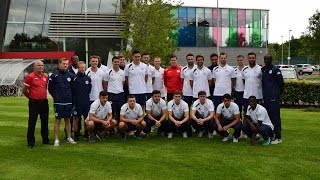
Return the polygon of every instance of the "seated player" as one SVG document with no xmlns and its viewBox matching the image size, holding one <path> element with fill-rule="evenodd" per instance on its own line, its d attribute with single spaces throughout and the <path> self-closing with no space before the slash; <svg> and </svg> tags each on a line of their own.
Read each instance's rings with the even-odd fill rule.
<svg viewBox="0 0 320 180">
<path fill-rule="evenodd" d="M 146 123 L 146 127 L 143 131 L 147 134 L 145 135 L 149 135 L 151 131 L 151 127 L 155 125 L 158 127 L 158 131 L 157 134 L 159 135 L 164 133 L 164 124 L 166 120 L 167 112 L 166 102 L 162 99 L 161 100 L 161 95 L 160 91 L 156 90 L 154 90 L 151 95 L 151 97 L 146 103 L 146 112 L 147 114 L 144 119 Z"/>
<path fill-rule="evenodd" d="M 215 128 L 214 117 L 214 107 L 213 102 L 206 97 L 206 92 L 201 90 L 198 94 L 198 100 L 197 100 L 193 103 L 191 117 L 193 121 L 192 120 L 192 125 L 198 135 L 199 138 L 203 136 L 204 131 L 208 132 L 208 137 L 211 138 L 213 137 L 213 132 Z"/>
<path fill-rule="evenodd" d="M 168 138 L 172 138 L 174 132 L 175 133 L 181 133 L 184 139 L 188 137 L 188 133 L 191 129 L 191 124 L 189 120 L 189 107 L 187 103 L 181 99 L 182 97 L 181 92 L 177 91 L 174 94 L 173 100 L 169 101 L 167 106 L 168 108 L 169 119 L 167 128 Z"/>
<path fill-rule="evenodd" d="M 273 131 L 274 127 L 269 117 L 266 109 L 262 106 L 258 104 L 257 105 L 257 100 L 255 96 L 250 96 L 248 100 L 249 104 L 244 121 L 245 119 L 244 124 L 242 129 L 250 138 L 251 136 L 251 143 L 252 145 L 256 144 L 256 135 L 259 134 L 263 137 L 264 141 L 263 141 L 262 145 L 269 145 L 271 140 L 271 137 L 273 137 Z"/>
<path fill-rule="evenodd" d="M 127 139 L 127 137 L 125 133 L 127 131 L 132 131 L 136 130 L 135 134 L 134 132 L 134 137 L 138 140 L 142 139 L 140 134 L 142 130 L 143 131 L 146 126 L 146 122 L 142 120 L 144 120 L 144 114 L 142 108 L 140 104 L 136 103 L 136 99 L 134 95 L 129 95 L 127 98 L 127 103 L 122 106 L 120 112 L 120 117 L 119 130 L 122 141 Z"/>
<path fill-rule="evenodd" d="M 223 101 L 222 103 L 218 105 L 216 112 L 215 120 L 217 127 L 217 133 L 224 137 L 222 141 L 227 142 L 231 137 L 228 131 L 229 127 L 234 129 L 233 138 L 233 142 L 238 142 L 238 138 L 240 137 L 241 129 L 242 123 L 241 125 L 239 108 L 236 103 L 232 102 L 231 101 L 231 95 L 226 93 L 223 97 Z"/>
<path fill-rule="evenodd" d="M 100 141 L 106 137 L 106 133 L 117 125 L 117 121 L 113 119 L 112 118 L 112 108 L 110 102 L 106 101 L 108 100 L 108 93 L 105 91 L 101 91 L 99 94 L 99 99 L 96 100 L 91 104 L 88 118 L 86 120 L 86 129 L 87 129 L 90 136 L 90 140 L 91 142 L 95 142 L 95 137 Z"/>
</svg>

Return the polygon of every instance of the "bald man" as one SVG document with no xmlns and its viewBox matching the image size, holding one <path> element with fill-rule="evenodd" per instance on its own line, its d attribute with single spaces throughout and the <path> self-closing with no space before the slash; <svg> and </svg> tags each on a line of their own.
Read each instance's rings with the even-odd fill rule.
<svg viewBox="0 0 320 180">
<path fill-rule="evenodd" d="M 22 90 L 23 94 L 29 99 L 28 107 L 29 105 L 29 112 L 28 125 L 27 138 L 28 148 L 33 148 L 35 143 L 35 137 L 34 135 L 36 123 L 38 115 L 40 115 L 41 123 L 41 132 L 42 140 L 43 144 L 49 144 L 48 133 L 48 115 L 49 109 L 47 97 L 47 93 L 48 75 L 43 73 L 44 65 L 42 61 L 39 60 L 35 62 L 33 67 L 34 71 L 25 77 L 24 86 Z"/>
</svg>

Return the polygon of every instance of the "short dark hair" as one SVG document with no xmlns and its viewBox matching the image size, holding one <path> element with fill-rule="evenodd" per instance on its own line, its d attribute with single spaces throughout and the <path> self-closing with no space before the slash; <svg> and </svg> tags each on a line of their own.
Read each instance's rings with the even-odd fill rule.
<svg viewBox="0 0 320 180">
<path fill-rule="evenodd" d="M 250 55 L 254 55 L 256 58 L 256 53 L 252 52 L 250 52 L 249 51 L 248 56 Z"/>
<path fill-rule="evenodd" d="M 197 55 L 196 57 L 196 61 L 200 56 L 204 61 L 204 56 L 201 55 Z"/>
<path fill-rule="evenodd" d="M 202 95 L 206 95 L 206 92 L 204 91 L 199 91 L 198 96 Z"/>
<path fill-rule="evenodd" d="M 118 56 L 114 56 L 112 59 L 112 62 L 117 59 L 119 59 L 119 57 Z"/>
<path fill-rule="evenodd" d="M 108 92 L 106 91 L 102 91 L 99 93 L 99 97 L 104 96 L 108 96 Z"/>
<path fill-rule="evenodd" d="M 221 51 L 220 56 L 222 55 L 226 55 L 227 57 L 227 53 L 223 52 L 222 53 Z"/>
<path fill-rule="evenodd" d="M 94 59 L 98 59 L 98 62 L 100 60 L 100 56 L 96 55 L 91 55 L 89 59 L 89 60 Z"/>
<path fill-rule="evenodd" d="M 178 57 L 174 54 L 172 54 L 171 53 L 170 58 L 176 58 Z"/>
<path fill-rule="evenodd" d="M 224 94 L 223 97 L 223 99 L 226 99 L 231 100 L 232 98 L 230 94 Z"/>
<path fill-rule="evenodd" d="M 218 57 L 218 54 L 214 53 L 213 52 L 210 56 L 210 60 L 212 57 Z"/>
<path fill-rule="evenodd" d="M 178 91 L 175 91 L 173 95 L 178 95 L 182 96 L 182 92 L 177 90 Z"/>
<path fill-rule="evenodd" d="M 255 96 L 251 96 L 247 99 L 255 99 L 256 101 L 256 97 Z"/>
<path fill-rule="evenodd" d="M 118 58 L 123 58 L 124 56 L 123 55 L 119 55 Z"/>
<path fill-rule="evenodd" d="M 150 57 L 150 54 L 148 53 L 143 53 L 142 56 L 145 56 L 149 55 Z"/>
<path fill-rule="evenodd" d="M 132 53 L 132 55 L 137 54 L 141 54 L 140 51 L 136 50 L 135 49 Z"/>
<path fill-rule="evenodd" d="M 186 55 L 186 59 L 189 55 L 190 56 L 194 57 L 195 56 L 191 53 L 189 53 Z"/>
<path fill-rule="evenodd" d="M 133 95 L 128 95 L 127 98 L 127 100 L 131 98 L 137 98 Z"/>
<path fill-rule="evenodd" d="M 264 56 L 264 60 L 271 60 L 272 62 L 272 56 L 269 54 L 267 54 Z"/>
<path fill-rule="evenodd" d="M 76 54 L 72 56 L 71 59 L 72 60 L 76 59 L 79 60 L 79 58 Z"/>
<path fill-rule="evenodd" d="M 243 58 L 244 60 L 244 56 L 242 55 L 238 55 L 237 58 Z"/>
<path fill-rule="evenodd" d="M 152 96 L 156 94 L 160 94 L 161 96 L 161 92 L 158 90 L 154 90 L 153 89 Z"/>
</svg>

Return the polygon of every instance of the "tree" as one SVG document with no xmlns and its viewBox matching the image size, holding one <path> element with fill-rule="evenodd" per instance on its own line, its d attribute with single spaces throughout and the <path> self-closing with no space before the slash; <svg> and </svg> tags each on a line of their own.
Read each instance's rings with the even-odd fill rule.
<svg viewBox="0 0 320 180">
<path fill-rule="evenodd" d="M 309 24 L 307 29 L 308 29 L 307 33 L 305 38 L 306 38 L 307 43 L 309 43 L 309 47 L 312 53 L 312 55 L 311 53 L 312 58 L 320 60 L 320 11 L 318 10 L 316 10 L 315 14 L 312 15 L 309 19 Z"/>
<path fill-rule="evenodd" d="M 179 26 L 178 19 L 173 16 L 172 11 L 175 11 L 180 4 L 172 5 L 176 3 L 172 0 L 168 0 L 166 3 L 161 0 L 136 0 L 133 2 L 132 0 L 128 0 L 123 2 L 119 18 L 127 22 L 125 30 L 119 32 L 125 43 L 132 49 L 125 49 L 121 46 L 122 52 L 127 58 L 130 58 L 130 50 L 137 50 L 148 53 L 153 57 L 158 56 L 162 58 L 162 62 L 165 66 L 169 61 L 169 57 L 178 47 L 176 34 Z"/>
</svg>

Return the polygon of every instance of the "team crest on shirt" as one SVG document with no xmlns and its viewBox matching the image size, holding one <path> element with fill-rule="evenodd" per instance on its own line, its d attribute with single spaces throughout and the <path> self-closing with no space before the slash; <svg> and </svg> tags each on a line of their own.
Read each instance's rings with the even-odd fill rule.
<svg viewBox="0 0 320 180">
<path fill-rule="evenodd" d="M 73 111 L 75 112 L 72 114 L 77 115 L 77 111 Z"/>
<path fill-rule="evenodd" d="M 89 84 L 89 81 L 85 81 L 85 84 Z"/>
<path fill-rule="evenodd" d="M 177 70 L 177 73 L 180 73 L 180 70 Z"/>
<path fill-rule="evenodd" d="M 72 79 L 68 77 L 67 80 L 68 81 L 70 82 L 71 80 Z"/>
<path fill-rule="evenodd" d="M 46 78 L 43 78 L 43 81 L 46 81 Z"/>
<path fill-rule="evenodd" d="M 272 70 L 269 70 L 269 74 L 272 74 Z"/>
</svg>

